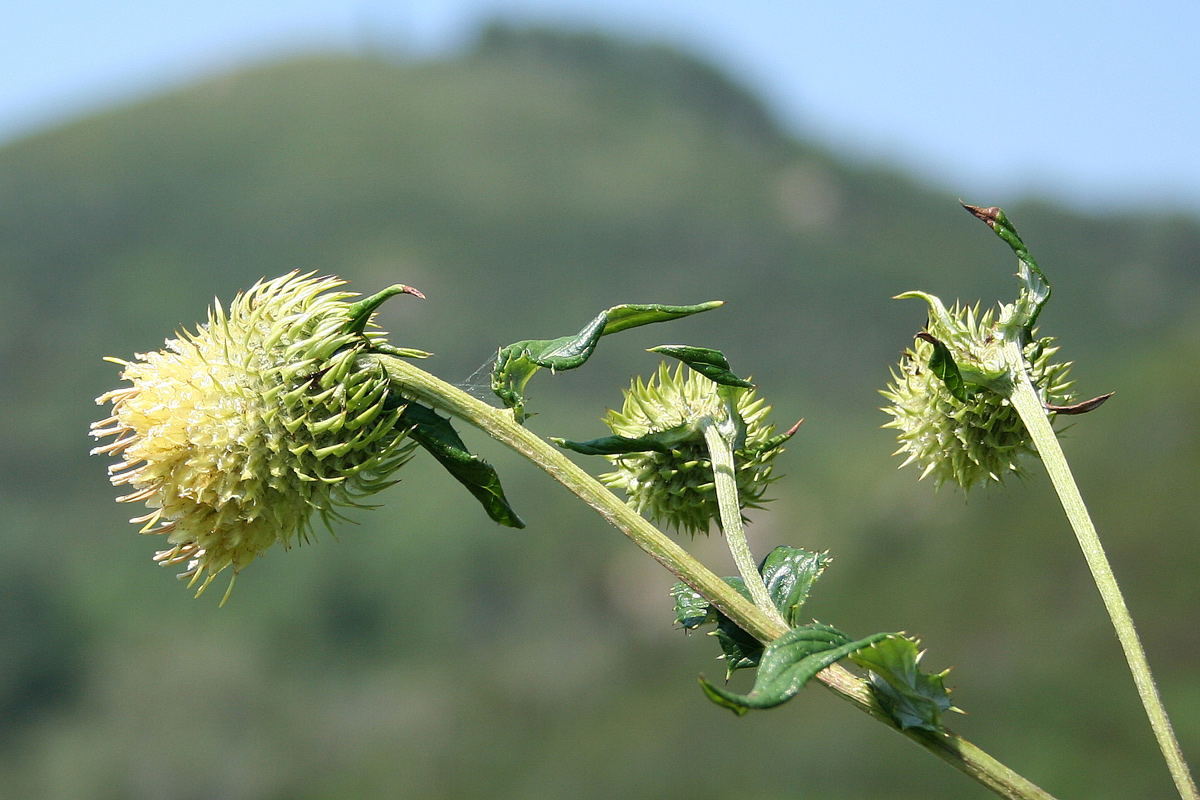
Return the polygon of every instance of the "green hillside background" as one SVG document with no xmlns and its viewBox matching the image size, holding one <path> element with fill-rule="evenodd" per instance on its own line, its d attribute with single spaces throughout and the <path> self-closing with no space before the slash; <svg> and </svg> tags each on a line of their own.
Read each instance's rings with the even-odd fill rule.
<svg viewBox="0 0 1200 800">
<path fill-rule="evenodd" d="M 96 396 L 117 384 L 117 367 L 100 359 L 148 351 L 255 281 L 295 269 L 339 274 L 365 294 L 399 281 L 421 288 L 428 300 L 394 299 L 379 316 L 394 343 L 434 351 L 429 370 L 464 385 L 500 344 L 571 333 L 615 303 L 728 301 L 719 311 L 606 339 L 584 371 L 534 379 L 529 426 L 539 434 L 591 439 L 631 378 L 657 366 L 646 347 L 674 340 L 722 348 L 740 374 L 752 374 L 782 425 L 807 420 L 779 464 L 773 504 L 752 516 L 751 541 L 759 555 L 778 543 L 831 550 L 835 559 L 806 611 L 854 635 L 901 629 L 922 637 L 929 669 L 953 668 L 958 731 L 1061 798 L 1169 797 L 1172 791 L 1099 599 L 1046 479 L 1032 463 L 1031 478 L 970 496 L 918 482 L 915 469 L 899 471 L 877 391 L 925 318 L 922 303 L 889 299 L 911 288 L 988 304 L 1015 296 L 1013 254 L 959 206 L 953 187 L 932 187 L 886 166 L 851 163 L 782 130 L 756 98 L 707 64 L 672 49 L 576 33 L 491 27 L 462 55 L 413 63 L 390 53 L 314 54 L 250 67 L 25 138 L 0 149 L 0 797 L 19 798 L 690 798 L 984 798 L 992 795 L 814 685 L 786 707 L 737 719 L 703 699 L 695 677 L 721 675 L 713 641 L 673 630 L 669 575 L 546 477 L 470 430 L 463 437 L 497 466 L 527 530 L 500 529 L 431 461 L 417 457 L 374 510 L 298 549 L 273 551 L 244 571 L 224 609 L 217 590 L 198 600 L 149 558 L 159 543 L 135 534 L 86 435 Z M 1076 421 L 1063 440 L 1123 584 L 1186 752 L 1200 764 L 1200 402 L 1200 221 L 1181 212 L 1082 214 L 1033 199 L 1005 207 L 1055 286 L 1042 330 L 1060 339 L 1083 396 L 1117 392 L 1104 409 Z M 716 536 L 691 547 L 724 575 L 734 571 Z"/>
</svg>

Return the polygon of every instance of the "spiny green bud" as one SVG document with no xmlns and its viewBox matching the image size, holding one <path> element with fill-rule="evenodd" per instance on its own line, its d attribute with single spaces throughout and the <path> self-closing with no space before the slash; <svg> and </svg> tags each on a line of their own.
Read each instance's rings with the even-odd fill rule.
<svg viewBox="0 0 1200 800">
<path fill-rule="evenodd" d="M 907 456 L 901 467 L 914 463 L 923 468 L 921 479 L 931 475 L 938 486 L 950 481 L 968 490 L 989 480 L 999 482 L 1007 471 L 1021 474 L 1020 456 L 1037 453 L 1020 418 L 1008 399 L 1012 384 L 1003 353 L 1004 337 L 991 310 L 980 316 L 977 307 L 955 307 L 947 311 L 937 297 L 915 292 L 903 295 L 926 299 L 932 308 L 927 331 L 919 335 L 912 349 L 905 353 L 887 389 L 880 393 L 891 403 L 882 410 L 893 418 L 883 426 L 897 429 L 900 447 L 895 454 Z M 1058 349 L 1051 345 L 1053 339 L 1033 337 L 1023 349 L 1029 375 L 1044 403 L 1055 405 L 1066 401 L 1071 384 L 1066 377 L 1071 364 L 1051 362 Z"/>
<path fill-rule="evenodd" d="M 775 426 L 764 423 L 771 409 L 749 389 L 727 389 L 722 393 L 716 383 L 680 364 L 673 374 L 664 362 L 649 382 L 637 377 L 625 393 L 622 411 L 609 410 L 604 420 L 616 435 L 634 439 L 666 433 L 661 439 L 670 445 L 662 451 L 636 452 L 607 456 L 617 469 L 601 477 L 607 486 L 622 488 L 631 507 L 660 523 L 690 534 L 707 533 L 711 520 L 721 520 L 712 467 L 701 423 L 706 420 L 716 423 L 730 420 L 729 398 L 733 398 L 734 423 L 744 427 L 744 433 L 735 452 L 736 478 L 741 507 L 759 507 L 768 484 L 773 481 L 771 461 L 783 450 L 782 444 L 794 430 L 783 436 L 771 437 Z"/>
<path fill-rule="evenodd" d="M 402 410 L 390 398 L 388 376 L 379 364 L 360 357 L 383 341 L 383 333 L 363 330 L 372 309 L 346 302 L 356 295 L 335 290 L 343 280 L 294 273 L 260 283 L 234 299 L 227 314 L 219 304 L 210 309 L 207 323 L 166 342 L 165 350 L 137 355 L 132 362 L 109 358 L 123 367 L 121 377 L 132 385 L 104 393 L 96 402 L 113 404 L 113 415 L 91 426 L 92 437 L 117 439 L 91 451 L 123 458 L 108 469 L 113 485 L 133 488 L 117 502 L 144 502 L 151 512 L 133 519 L 145 534 L 166 534 L 170 547 L 154 555 L 161 565 L 187 564 L 181 576 L 199 585 L 197 595 L 227 566 L 235 574 L 276 542 L 288 547 L 296 536 L 307 542 L 314 509 L 328 524 L 337 506 L 358 505 L 359 499 L 389 485 L 388 477 L 405 461 L 412 449 L 397 421 Z"/>
</svg>

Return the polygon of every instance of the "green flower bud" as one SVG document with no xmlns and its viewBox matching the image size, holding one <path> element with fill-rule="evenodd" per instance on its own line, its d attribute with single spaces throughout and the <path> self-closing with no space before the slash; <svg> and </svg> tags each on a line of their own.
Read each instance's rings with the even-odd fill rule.
<svg viewBox="0 0 1200 800">
<path fill-rule="evenodd" d="M 1003 333 L 991 310 L 979 317 L 978 308 L 956 306 L 948 312 L 937 298 L 920 293 L 909 293 L 927 300 L 932 308 L 927 332 L 918 337 L 912 350 L 905 353 L 887 389 L 880 393 L 891 403 L 882 410 L 893 418 L 883 426 L 896 429 L 900 446 L 895 455 L 906 455 L 902 467 L 914 462 L 923 469 L 921 479 L 931 475 L 938 486 L 951 481 L 966 490 L 990 480 L 998 483 L 1007 472 L 1022 474 L 1021 455 L 1037 453 L 1016 410 L 1007 399 L 1013 382 L 1003 355 Z M 1051 345 L 1053 339 L 1032 337 L 1024 352 L 1028 372 L 1044 403 L 1058 405 L 1068 399 L 1071 382 L 1066 379 L 1070 364 L 1050 361 L 1059 349 Z M 939 344 L 951 358 L 955 386 L 948 386 L 946 374 L 938 375 Z"/>
<path fill-rule="evenodd" d="M 210 309 L 207 323 L 166 342 L 165 350 L 137 355 L 132 362 L 109 358 L 123 367 L 121 377 L 132 385 L 104 393 L 96 402 L 113 404 L 113 415 L 91 426 L 93 438 L 117 437 L 91 453 L 119 455 L 122 460 L 108 468 L 112 484 L 133 488 L 117 502 L 144 502 L 151 512 L 133 519 L 145 534 L 166 534 L 170 546 L 154 555 L 161 565 L 187 564 L 181 576 L 199 585 L 197 596 L 227 566 L 236 573 L 274 544 L 308 539 L 314 509 L 328 524 L 339 506 L 358 505 L 359 499 L 389 485 L 388 477 L 407 459 L 412 446 L 396 423 L 402 410 L 389 397 L 389 379 L 381 366 L 360 356 L 383 342 L 383 333 L 363 330 L 365 313 L 346 301 L 356 295 L 335 290 L 343 280 L 294 273 L 260 283 L 234 299 L 227 313 L 218 305 Z"/>
<path fill-rule="evenodd" d="M 623 489 L 631 506 L 659 523 L 689 534 L 707 533 L 711 520 L 720 520 L 720 510 L 715 492 L 713 471 L 701 423 L 705 419 L 718 423 L 731 420 L 729 398 L 733 398 L 734 421 L 744 432 L 735 453 L 737 485 L 741 507 L 760 507 L 767 485 L 773 481 L 771 461 L 783 450 L 782 444 L 790 435 L 771 437 L 775 426 L 764 423 L 771 409 L 748 389 L 719 389 L 715 382 L 681 365 L 672 373 L 664 362 L 648 383 L 637 377 L 625 393 L 622 411 L 609 410 L 604 420 L 616 435 L 632 439 L 667 434 L 658 438 L 670 444 L 668 452 L 636 452 L 607 456 L 617 469 L 600 477 L 606 485 Z"/>
</svg>

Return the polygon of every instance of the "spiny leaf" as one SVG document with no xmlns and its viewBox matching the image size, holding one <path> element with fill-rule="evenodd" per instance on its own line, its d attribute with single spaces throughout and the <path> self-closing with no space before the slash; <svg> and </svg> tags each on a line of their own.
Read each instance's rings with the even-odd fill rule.
<svg viewBox="0 0 1200 800">
<path fill-rule="evenodd" d="M 780 546 L 772 550 L 759 566 L 770 597 L 789 625 L 795 625 L 802 607 L 815 583 L 831 560 L 827 553 L 814 553 L 798 548 Z M 686 629 L 693 630 L 705 624 L 717 624 L 713 634 L 718 640 L 727 669 L 727 679 L 735 670 L 757 666 L 763 655 L 763 645 L 710 605 L 705 598 L 683 583 L 677 583 L 672 590 L 676 605 L 676 621 Z M 726 577 L 724 581 L 749 599 L 749 593 L 740 577 Z"/>
<path fill-rule="evenodd" d="M 880 633 L 852 642 L 847 635 L 827 625 L 814 623 L 810 625 L 793 628 L 768 645 L 763 653 L 753 688 L 749 694 L 741 695 L 716 686 L 701 678 L 701 684 L 707 696 L 715 703 L 742 715 L 753 709 L 765 709 L 781 705 L 795 695 L 809 679 L 838 660 L 893 634 Z"/>
<path fill-rule="evenodd" d="M 870 671 L 872 688 L 881 707 L 901 729 L 915 728 L 937 732 L 942 730 L 941 714 L 953 708 L 943 681 L 949 670 L 936 674 L 921 672 L 918 666 L 922 653 L 918 651 L 918 642 L 898 634 L 890 636 L 851 656 L 856 664 Z"/>
<path fill-rule="evenodd" d="M 686 630 L 693 630 L 705 624 L 712 624 L 717 622 L 717 612 L 704 596 L 686 584 L 678 581 L 671 589 L 671 596 L 675 599 L 676 622 Z"/>
<path fill-rule="evenodd" d="M 412 426 L 409 436 L 429 453 L 480 502 L 491 519 L 507 527 L 524 528 L 525 524 L 511 508 L 505 496 L 495 469 L 485 461 L 469 452 L 448 419 L 439 416 L 431 409 L 410 401 L 402 412 L 399 424 Z"/>
<path fill-rule="evenodd" d="M 518 422 L 525 420 L 523 392 L 530 378 L 541 368 L 549 368 L 556 371 L 574 369 L 584 364 L 594 351 L 600 337 L 638 326 L 676 319 L 722 306 L 722 301 L 711 301 L 697 305 L 677 306 L 657 304 L 630 304 L 615 306 L 599 314 L 575 335 L 546 340 L 523 340 L 502 348 L 496 357 L 492 374 L 492 389 L 508 408 L 512 409 Z"/>
<path fill-rule="evenodd" d="M 779 545 L 771 551 L 763 561 L 759 569 L 772 601 L 790 627 L 797 624 L 799 613 L 813 586 L 831 560 L 827 553 L 815 553 L 802 549 Z"/>
<path fill-rule="evenodd" d="M 717 627 L 711 634 L 715 636 L 722 651 L 721 658 L 725 660 L 727 677 L 737 670 L 757 666 L 763 651 L 763 646 L 760 642 L 715 608 L 701 595 L 683 583 L 675 583 L 671 593 L 676 603 L 676 621 L 687 630 L 694 630 L 702 625 L 715 623 Z M 747 599 L 751 599 L 741 577 L 725 577 L 724 581 Z"/>
<path fill-rule="evenodd" d="M 660 345 L 649 349 L 650 352 L 668 356 L 680 360 L 690 368 L 720 385 L 741 388 L 753 388 L 754 384 L 738 377 L 731 371 L 729 363 L 722 352 L 714 349 L 683 345 Z"/>
</svg>

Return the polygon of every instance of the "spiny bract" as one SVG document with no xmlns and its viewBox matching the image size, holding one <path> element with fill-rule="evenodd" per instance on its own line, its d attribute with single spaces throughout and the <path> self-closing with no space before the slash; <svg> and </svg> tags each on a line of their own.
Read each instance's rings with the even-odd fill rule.
<svg viewBox="0 0 1200 800">
<path fill-rule="evenodd" d="M 210 309 L 207 323 L 166 342 L 165 350 L 136 355 L 134 362 L 109 359 L 124 366 L 120 376 L 132 385 L 104 393 L 96 402 L 113 404 L 113 416 L 92 425 L 91 436 L 117 438 L 91 452 L 118 455 L 123 459 L 109 468 L 111 483 L 133 487 L 119 502 L 144 501 L 151 512 L 132 520 L 146 534 L 167 534 L 171 547 L 154 555 L 159 564 L 188 563 L 182 575 L 203 591 L 219 571 L 231 566 L 235 574 L 276 542 L 288 547 L 297 535 L 305 541 L 311 531 L 310 514 L 316 509 L 327 523 L 338 505 L 349 505 L 389 484 L 388 476 L 404 462 L 412 449 L 397 421 L 402 410 L 389 399 L 387 375 L 379 364 L 359 358 L 383 338 L 383 333 L 350 331 L 350 293 L 334 291 L 343 280 L 294 273 L 259 283 L 233 300 L 227 315 L 219 304 Z"/>
<path fill-rule="evenodd" d="M 1037 453 L 1017 412 L 1004 394 L 978 386 L 967 386 L 967 401 L 958 400 L 928 365 L 936 347 L 930 342 L 918 337 L 911 351 L 905 353 L 887 389 L 880 392 L 891 404 L 881 410 L 893 417 L 884 427 L 896 428 L 900 446 L 895 455 L 907 455 L 901 467 L 914 463 L 923 468 L 922 479 L 930 475 L 939 487 L 949 481 L 967 490 L 990 480 L 998 483 L 1008 471 L 1021 475 L 1020 456 Z M 978 316 L 978 308 L 954 306 L 945 317 L 951 324 L 940 323 L 938 314 L 931 315 L 927 333 L 945 344 L 959 366 L 987 371 L 1005 369 L 1001 352 L 1003 344 L 992 310 Z M 1068 363 L 1050 363 L 1057 350 L 1050 338 L 1035 339 L 1024 349 L 1030 377 L 1045 403 L 1062 404 L 1069 398 Z"/>
<path fill-rule="evenodd" d="M 622 411 L 609 410 L 604 420 L 616 435 L 631 438 L 692 426 L 693 431 L 673 447 L 672 453 L 641 452 L 607 456 L 617 469 L 600 477 L 607 485 L 624 490 L 629 505 L 660 523 L 689 534 L 706 533 L 712 520 L 720 521 L 720 511 L 714 485 L 713 470 L 699 421 L 705 416 L 719 423 L 728 414 L 715 382 L 681 365 L 673 374 L 664 362 L 649 382 L 637 377 L 625 393 Z M 736 389 L 736 410 L 745 425 L 744 445 L 735 453 L 737 485 L 741 507 L 759 507 L 768 484 L 773 481 L 771 461 L 783 450 L 778 436 L 772 443 L 773 426 L 764 422 L 771 409 L 762 399 L 755 399 L 753 390 Z"/>
</svg>

